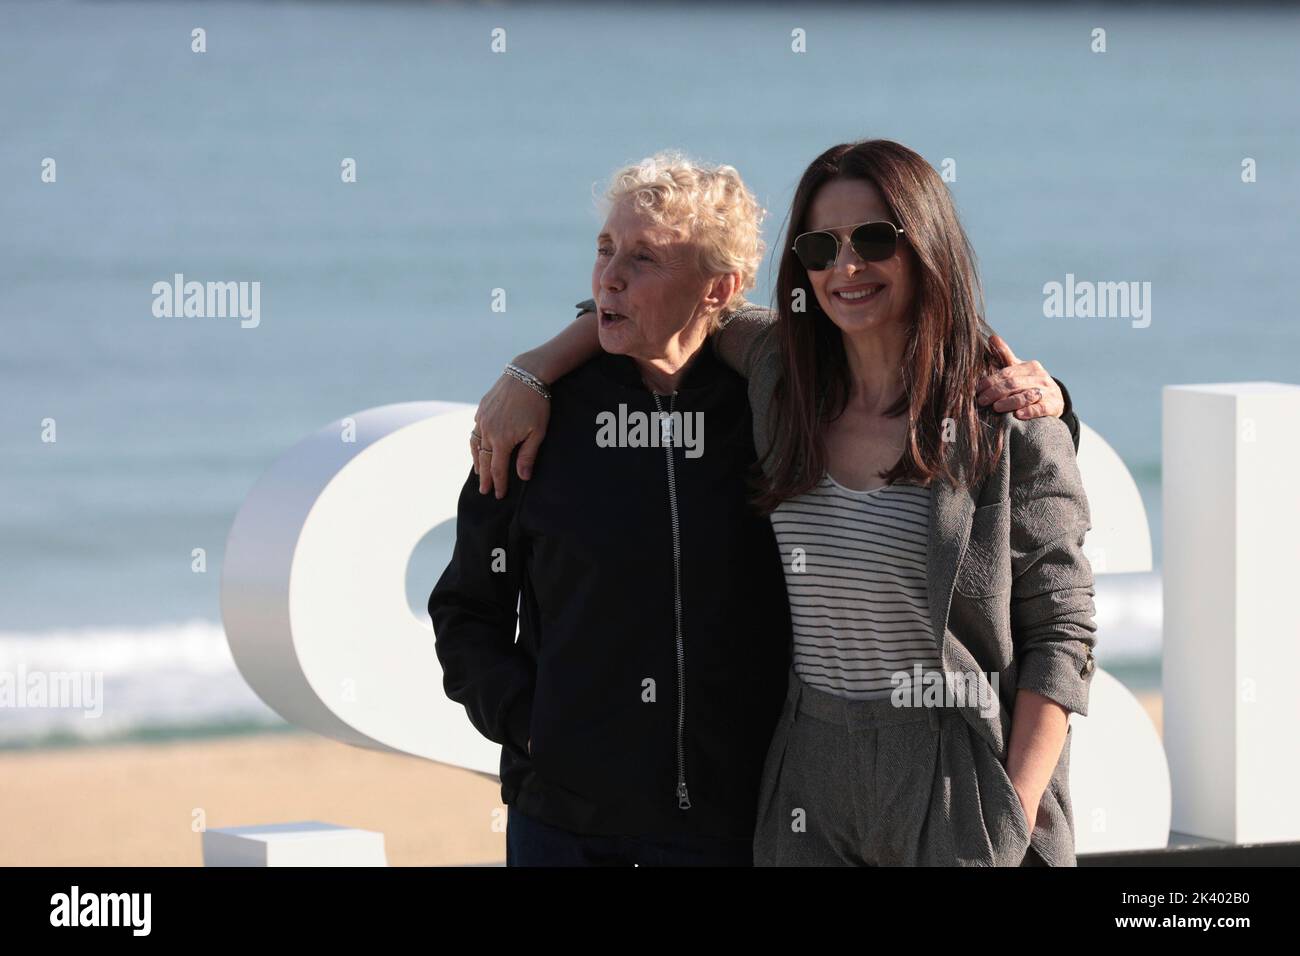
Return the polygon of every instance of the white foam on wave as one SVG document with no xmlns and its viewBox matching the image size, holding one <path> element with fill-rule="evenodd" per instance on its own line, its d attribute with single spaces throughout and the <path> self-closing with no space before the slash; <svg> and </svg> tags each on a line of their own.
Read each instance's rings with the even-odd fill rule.
<svg viewBox="0 0 1300 956">
<path fill-rule="evenodd" d="M 197 735 L 214 726 L 237 724 L 265 725 L 268 729 L 284 726 L 284 721 L 262 702 L 246 684 L 235 665 L 220 623 L 196 619 L 138 627 L 93 627 L 53 629 L 40 632 L 0 632 L 0 673 L 28 675 L 81 674 L 87 690 L 102 680 L 100 707 L 0 706 L 0 746 L 15 746 L 55 735 L 90 742 L 138 735 L 152 727 L 182 732 L 187 728 Z M 98 716 L 89 716 L 94 709 L 102 711 Z"/>
</svg>

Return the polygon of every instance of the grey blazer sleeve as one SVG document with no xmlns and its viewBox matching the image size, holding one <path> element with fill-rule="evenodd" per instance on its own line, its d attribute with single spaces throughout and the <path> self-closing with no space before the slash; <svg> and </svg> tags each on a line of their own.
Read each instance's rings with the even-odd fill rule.
<svg viewBox="0 0 1300 956">
<path fill-rule="evenodd" d="M 746 302 L 736 310 L 728 312 L 723 316 L 718 329 L 710 335 L 710 343 L 717 357 L 729 367 L 747 379 L 752 378 L 756 364 L 776 345 L 775 334 L 776 314 L 765 308 Z"/>
<path fill-rule="evenodd" d="M 1086 716 L 1096 638 L 1093 572 L 1083 549 L 1084 535 L 1091 526 L 1089 509 L 1068 426 L 1057 417 L 1021 421 L 1008 415 L 1009 426 L 1012 586 L 1010 603 L 1012 636 L 1017 662 L 1017 685 L 1047 696 L 1070 711 Z"/>
</svg>

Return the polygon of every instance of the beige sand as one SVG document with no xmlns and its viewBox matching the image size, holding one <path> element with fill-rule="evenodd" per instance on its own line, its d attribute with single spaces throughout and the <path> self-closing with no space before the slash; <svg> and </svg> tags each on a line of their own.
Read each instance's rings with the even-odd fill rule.
<svg viewBox="0 0 1300 956">
<path fill-rule="evenodd" d="M 500 806 L 499 783 L 482 775 L 415 758 L 368 750 L 297 732 L 215 740 L 112 746 L 0 754 L 0 865 L 202 865 L 201 842 L 195 810 L 202 810 L 208 827 L 313 820 L 382 831 L 390 865 L 491 863 L 505 860 L 504 808 Z M 493 809 L 501 808 L 501 832 L 493 832 Z"/>
<path fill-rule="evenodd" d="M 499 801 L 499 783 L 479 774 L 410 757 L 363 750 L 302 732 L 204 741 L 96 747 L 0 754 L 0 865 L 201 865 L 201 840 L 195 811 L 201 811 L 208 827 L 314 820 L 382 831 L 391 866 L 499 863 L 505 859 L 504 810 Z M 1161 730 L 1161 694 L 1154 692 L 1137 695 Z"/>
</svg>

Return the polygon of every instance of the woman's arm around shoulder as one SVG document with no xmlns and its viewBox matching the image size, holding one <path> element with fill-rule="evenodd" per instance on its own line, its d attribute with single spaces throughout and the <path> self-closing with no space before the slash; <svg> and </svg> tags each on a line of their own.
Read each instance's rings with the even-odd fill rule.
<svg viewBox="0 0 1300 956">
<path fill-rule="evenodd" d="M 735 309 L 724 313 L 717 328 L 710 337 L 710 343 L 716 355 L 729 367 L 747 379 L 751 379 L 759 365 L 776 352 L 779 346 L 777 335 L 777 315 L 770 310 L 745 301 Z"/>
<path fill-rule="evenodd" d="M 521 480 L 529 480 L 551 415 L 549 398 L 509 375 L 503 374 L 481 400 L 475 415 L 475 428 L 469 439 L 473 470 L 478 475 L 481 495 L 492 489 L 498 499 L 504 497 L 510 484 L 507 463 L 518 445 L 516 472 Z M 583 311 L 569 326 L 542 345 L 517 357 L 512 364 L 549 385 L 601 352 L 595 312 Z"/>
</svg>

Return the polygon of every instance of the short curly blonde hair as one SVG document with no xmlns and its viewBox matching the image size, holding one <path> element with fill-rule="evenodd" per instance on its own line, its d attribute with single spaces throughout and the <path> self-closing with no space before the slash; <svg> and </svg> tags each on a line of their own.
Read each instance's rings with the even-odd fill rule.
<svg viewBox="0 0 1300 956">
<path fill-rule="evenodd" d="M 754 287 L 765 247 L 760 230 L 766 212 L 732 166 L 704 164 L 693 160 L 676 150 L 665 150 L 616 171 L 611 177 L 604 198 L 610 206 L 627 197 L 656 223 L 683 231 L 685 237 L 701 246 L 700 266 L 708 276 L 739 272 L 740 282 L 724 309 L 734 309 L 745 301 L 744 293 Z"/>
</svg>

